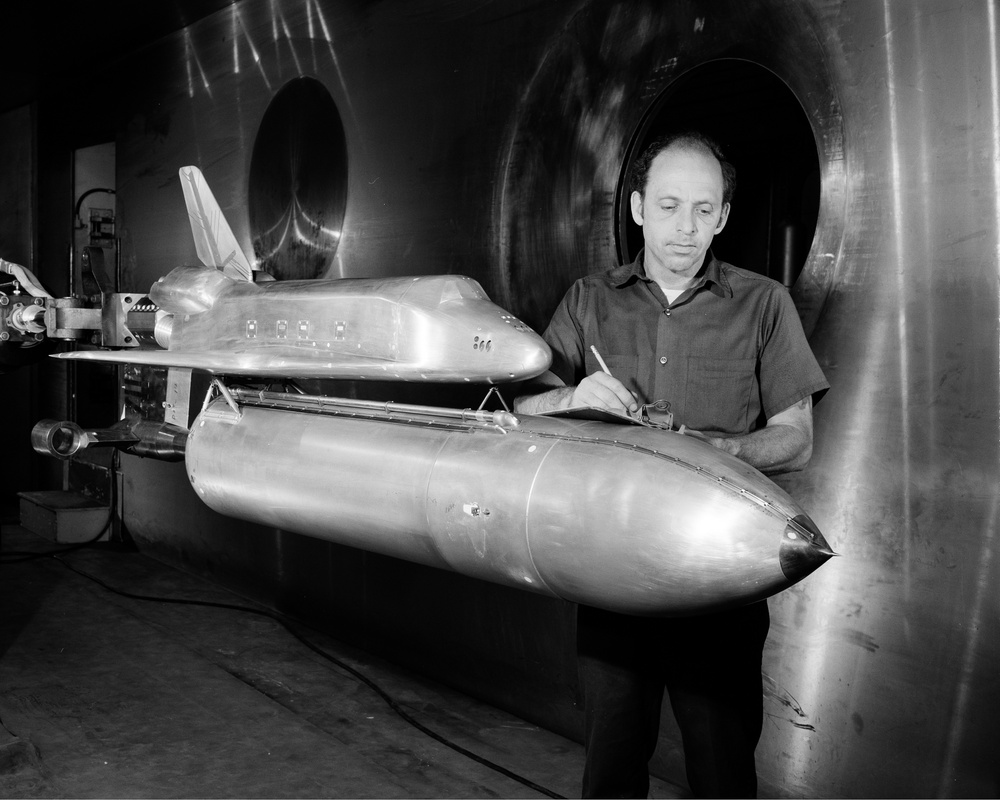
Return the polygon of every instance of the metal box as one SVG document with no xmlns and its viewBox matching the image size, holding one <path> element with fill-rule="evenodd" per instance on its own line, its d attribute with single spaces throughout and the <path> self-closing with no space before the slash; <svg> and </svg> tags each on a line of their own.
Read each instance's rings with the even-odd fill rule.
<svg viewBox="0 0 1000 800">
<path fill-rule="evenodd" d="M 20 504 L 20 523 L 22 527 L 53 541 L 64 543 L 74 543 L 87 541 L 96 538 L 108 521 L 109 508 L 90 497 L 76 492 L 64 491 L 19 492 Z M 105 541 L 109 539 L 110 525 L 98 540 Z"/>
</svg>

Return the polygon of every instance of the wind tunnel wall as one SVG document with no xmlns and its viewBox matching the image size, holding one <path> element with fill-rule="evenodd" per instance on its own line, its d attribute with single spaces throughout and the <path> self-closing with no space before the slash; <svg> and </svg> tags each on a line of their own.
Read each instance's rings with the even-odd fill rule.
<svg viewBox="0 0 1000 800">
<path fill-rule="evenodd" d="M 245 248 L 281 249 L 283 277 L 369 277 L 454 272 L 477 279 L 494 300 L 539 329 L 572 279 L 616 262 L 630 245 L 621 223 L 621 177 L 643 136 L 672 119 L 671 93 L 703 67 L 722 60 L 769 72 L 792 93 L 813 136 L 819 178 L 803 201 L 815 203 L 814 233 L 799 253 L 792 293 L 832 389 L 816 409 L 816 450 L 810 467 L 781 481 L 843 556 L 771 601 L 772 631 L 765 654 L 765 728 L 758 755 L 762 794 L 778 796 L 995 796 L 1000 787 L 994 753 L 1000 725 L 1000 607 L 996 532 L 998 509 L 1000 122 L 995 5 L 983 1 L 730 0 L 711 2 L 323 2 L 310 4 L 243 0 L 144 51 L 116 71 L 118 203 L 126 288 L 144 289 L 177 265 L 197 263 L 176 170 L 199 164 Z M 573 606 L 339 546 L 219 517 L 198 502 L 180 466 L 124 456 L 124 503 L 127 527 L 143 550 L 198 572 L 547 727 L 578 737 L 582 728 L 573 654 Z M 698 82 L 686 84 L 685 118 L 697 121 L 699 98 L 723 133 L 741 140 L 752 159 L 753 136 L 767 138 L 770 108 L 748 108 Z M 287 243 L 263 236 L 274 209 L 264 201 L 304 174 L 313 176 L 305 201 L 336 223 Z M 337 112 L 277 126 L 267 114 L 284 87 L 305 77 L 326 88 Z M 466 389 L 348 385 L 312 387 L 327 392 L 461 406 L 479 403 Z M 655 771 L 684 784 L 679 736 L 666 712 Z M 732 213 L 762 216 L 761 195 L 737 196 Z"/>
</svg>

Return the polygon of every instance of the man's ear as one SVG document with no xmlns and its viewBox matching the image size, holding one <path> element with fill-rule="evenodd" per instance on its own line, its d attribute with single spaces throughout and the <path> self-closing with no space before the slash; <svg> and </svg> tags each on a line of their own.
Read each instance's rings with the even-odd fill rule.
<svg viewBox="0 0 1000 800">
<path fill-rule="evenodd" d="M 630 197 L 630 202 L 633 219 L 637 225 L 643 226 L 643 196 L 637 191 L 633 191 Z"/>
<path fill-rule="evenodd" d="M 719 234 L 723 229 L 727 222 L 730 209 L 730 203 L 725 203 L 722 208 L 718 225 L 715 231 L 715 235 Z"/>
</svg>

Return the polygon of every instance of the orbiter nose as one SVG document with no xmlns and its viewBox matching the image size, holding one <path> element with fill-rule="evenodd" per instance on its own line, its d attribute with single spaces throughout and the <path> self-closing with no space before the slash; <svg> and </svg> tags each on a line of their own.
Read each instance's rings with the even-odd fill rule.
<svg viewBox="0 0 1000 800">
<path fill-rule="evenodd" d="M 522 372 L 534 376 L 539 375 L 549 369 L 552 361 L 552 355 L 551 350 L 544 340 L 535 334 L 534 341 L 526 340 L 521 347 L 521 358 Z"/>
<path fill-rule="evenodd" d="M 790 520 L 786 527 L 779 549 L 779 561 L 782 572 L 790 581 L 795 582 L 810 574 L 830 558 L 838 555 L 831 548 L 813 521 L 807 515 L 801 514 Z"/>
</svg>

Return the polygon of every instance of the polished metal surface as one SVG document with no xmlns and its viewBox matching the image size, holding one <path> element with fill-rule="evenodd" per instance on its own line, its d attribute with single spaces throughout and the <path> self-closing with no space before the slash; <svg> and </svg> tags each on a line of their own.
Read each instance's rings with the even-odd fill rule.
<svg viewBox="0 0 1000 800">
<path fill-rule="evenodd" d="M 198 257 L 203 265 L 218 270 L 226 276 L 238 280 L 253 280 L 255 265 L 250 262 L 232 231 L 229 224 L 203 174 L 197 166 L 190 165 L 180 168 L 179 176 Z"/>
<path fill-rule="evenodd" d="M 160 310 L 168 314 L 185 316 L 200 314 L 212 308 L 223 290 L 234 284 L 234 280 L 218 270 L 199 267 L 178 267 L 166 275 L 158 279 L 150 289 L 151 298 Z M 170 338 L 167 334 L 165 342 L 161 342 L 161 346 L 168 348 Z"/>
<path fill-rule="evenodd" d="M 338 400 L 241 392 L 234 398 L 228 392 L 200 414 L 191 427 L 185 458 L 188 476 L 198 497 L 219 513 L 567 600 L 625 613 L 662 616 L 709 612 L 763 599 L 806 577 L 833 555 L 822 535 L 789 496 L 761 474 L 726 453 L 689 436 L 640 426 L 529 416 L 468 420 L 463 413 L 413 407 L 382 412 Z"/>
<path fill-rule="evenodd" d="M 177 267 L 151 285 L 148 299 L 156 305 L 155 340 L 164 350 L 65 352 L 56 357 L 68 360 L 195 368 L 214 373 L 283 379 L 322 378 L 491 383 L 525 380 L 543 373 L 551 363 L 551 352 L 540 336 L 514 316 L 490 302 L 481 286 L 469 277 L 448 275 L 387 279 L 277 281 L 245 256 L 199 167 L 187 166 L 179 171 L 196 249 L 204 267 Z M 119 295 L 109 295 L 99 311 L 105 330 L 103 343 L 121 345 L 114 337 L 121 330 L 135 347 Z M 129 297 L 130 308 L 145 298 Z M 0 306 L 9 299 L 0 294 Z"/>
<path fill-rule="evenodd" d="M 168 423 L 135 419 L 123 420 L 110 428 L 85 430 L 72 421 L 59 421 L 45 419 L 36 423 L 31 432 L 32 449 L 41 454 L 63 459 L 69 459 L 86 449 L 98 447 L 114 447 L 138 456 L 155 458 L 166 461 L 178 461 L 184 458 L 187 430 Z"/>
<path fill-rule="evenodd" d="M 811 466 L 780 481 L 843 556 L 771 600 L 772 630 L 765 655 L 766 721 L 758 756 L 762 795 L 815 797 L 996 796 L 1000 786 L 994 743 L 1000 738 L 1000 560 L 997 555 L 1000 514 L 1000 295 L 1000 91 L 997 8 L 992 0 L 785 0 L 518 2 L 267 3 L 245 0 L 165 41 L 119 72 L 118 183 L 126 280 L 143 288 L 178 264 L 195 263 L 185 219 L 176 210 L 176 168 L 189 163 L 208 165 L 237 238 L 252 251 L 247 158 L 269 105 L 288 82 L 309 75 L 324 83 L 339 110 L 347 145 L 347 191 L 341 238 L 325 277 L 372 278 L 452 272 L 470 276 L 500 305 L 539 329 L 571 280 L 615 262 L 629 250 L 620 227 L 620 183 L 636 144 L 675 113 L 688 121 L 708 112 L 737 148 L 752 153 L 775 119 L 765 104 L 729 119 L 726 86 L 698 79 L 720 59 L 746 65 L 744 91 L 763 68 L 788 87 L 812 133 L 819 176 L 805 202 L 816 204 L 815 231 L 791 291 L 832 388 L 815 410 L 816 442 Z M 138 538 L 215 574 L 250 574 L 263 595 L 357 619 L 388 640 L 412 635 L 429 670 L 536 717 L 572 730 L 572 672 L 543 644 L 567 637 L 559 611 L 462 586 L 435 606 L 434 586 L 422 585 L 391 607 L 402 573 L 304 549 L 295 537 L 263 527 L 226 534 L 222 519 L 181 505 L 187 479 L 126 459 L 128 524 Z M 804 174 L 792 181 L 751 183 L 735 199 L 730 221 L 773 207 L 768 191 L 810 185 Z M 678 736 L 666 713 L 655 770 L 683 783 Z M 438 651 L 473 655 L 451 667 L 432 660 Z M 767 173 L 781 170 L 780 150 L 769 154 Z M 777 215 L 771 241 L 784 241 Z M 789 248 L 767 251 L 781 263 Z"/>
<path fill-rule="evenodd" d="M 219 374 L 282 378 L 331 378 L 365 380 L 500 383 L 531 378 L 547 370 L 552 354 L 542 338 L 506 311 L 491 303 L 477 282 L 463 276 L 429 276 L 393 279 L 323 280 L 254 283 L 234 280 L 213 269 L 179 267 L 151 288 L 150 297 L 165 309 L 176 310 L 168 328 L 157 328 L 158 339 L 169 346 L 166 350 L 76 351 L 55 354 L 63 360 L 197 368 Z"/>
</svg>

